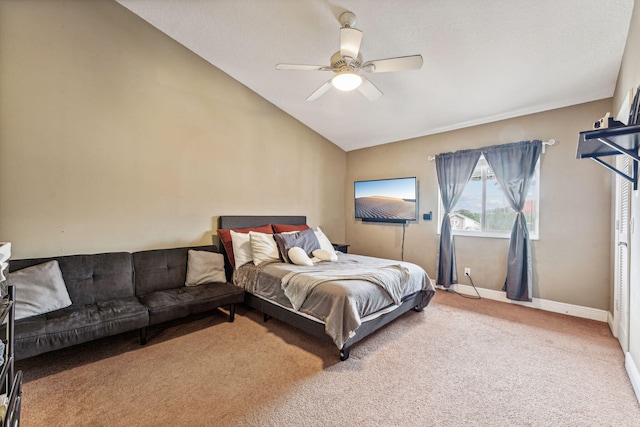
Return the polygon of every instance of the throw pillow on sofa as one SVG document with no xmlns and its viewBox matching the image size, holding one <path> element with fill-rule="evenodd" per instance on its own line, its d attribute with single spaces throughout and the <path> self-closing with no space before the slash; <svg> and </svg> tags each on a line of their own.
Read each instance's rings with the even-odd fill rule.
<svg viewBox="0 0 640 427">
<path fill-rule="evenodd" d="M 224 258 L 222 254 L 213 252 L 206 251 L 188 250 L 187 270 L 185 286 L 197 286 L 205 283 L 220 282 L 226 282 L 226 277 L 224 269 Z"/>
<path fill-rule="evenodd" d="M 42 314 L 67 307 L 72 304 L 59 267 L 58 261 L 54 260 L 41 264 L 15 271 L 8 274 L 8 285 L 14 285 L 16 290 L 15 313 L 15 318 L 19 319 Z"/>
</svg>

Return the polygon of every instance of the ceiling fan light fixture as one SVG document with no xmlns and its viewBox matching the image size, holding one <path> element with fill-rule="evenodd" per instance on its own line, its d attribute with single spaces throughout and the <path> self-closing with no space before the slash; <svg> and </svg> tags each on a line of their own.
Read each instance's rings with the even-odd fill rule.
<svg viewBox="0 0 640 427">
<path fill-rule="evenodd" d="M 351 71 L 345 71 L 347 72 L 342 72 L 333 77 L 331 81 L 332 85 L 337 89 L 343 91 L 349 91 L 353 90 L 357 88 L 361 85 L 362 81 L 362 77 L 359 75 Z"/>
<path fill-rule="evenodd" d="M 414 55 L 381 59 L 365 62 L 360 50 L 363 33 L 354 27 L 357 21 L 354 13 L 347 11 L 340 15 L 339 20 L 341 25 L 340 32 L 340 48 L 330 57 L 330 66 L 279 63 L 275 66 L 277 70 L 298 70 L 331 71 L 336 74 L 305 99 L 312 101 L 317 99 L 333 87 L 341 91 L 352 91 L 357 88 L 361 94 L 371 101 L 378 99 L 383 94 L 370 80 L 364 77 L 365 73 L 383 73 L 410 70 L 419 70 L 423 64 L 423 59 L 421 55 Z"/>
</svg>

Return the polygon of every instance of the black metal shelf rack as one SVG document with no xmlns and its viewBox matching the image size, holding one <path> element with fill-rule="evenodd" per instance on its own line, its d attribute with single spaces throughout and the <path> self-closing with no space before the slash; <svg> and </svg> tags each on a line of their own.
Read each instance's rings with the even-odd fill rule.
<svg viewBox="0 0 640 427">
<path fill-rule="evenodd" d="M 0 406 L 4 408 L 4 413 L 0 420 L 0 426 L 5 426 L 16 427 L 20 425 L 21 398 L 22 396 L 22 371 L 15 372 L 14 365 L 14 335 L 15 313 L 15 286 L 6 286 L 6 283 L 0 283 L 0 289 L 6 288 L 6 294 L 0 298 L 0 324 L 4 323 L 4 348 L 2 369 L 0 371 L 0 383 L 1 391 L 5 396 L 4 402 L 0 402 Z"/>
</svg>

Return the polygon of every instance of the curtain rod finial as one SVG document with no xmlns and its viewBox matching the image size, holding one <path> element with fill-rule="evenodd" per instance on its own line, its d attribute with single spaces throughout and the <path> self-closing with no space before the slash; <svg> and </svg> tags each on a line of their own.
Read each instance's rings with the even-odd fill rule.
<svg viewBox="0 0 640 427">
<path fill-rule="evenodd" d="M 556 144 L 556 140 L 554 139 L 550 139 L 547 141 L 543 141 L 542 146 L 542 153 L 544 154 L 546 151 L 546 147 L 547 145 L 552 146 Z"/>
</svg>

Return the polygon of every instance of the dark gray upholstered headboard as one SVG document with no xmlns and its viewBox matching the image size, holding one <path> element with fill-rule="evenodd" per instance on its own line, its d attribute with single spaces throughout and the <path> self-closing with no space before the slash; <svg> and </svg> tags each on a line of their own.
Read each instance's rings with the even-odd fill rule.
<svg viewBox="0 0 640 427">
<path fill-rule="evenodd" d="M 278 224 L 295 225 L 306 224 L 306 216 L 219 216 L 219 229 L 232 229 L 263 226 L 270 224 Z"/>
</svg>

